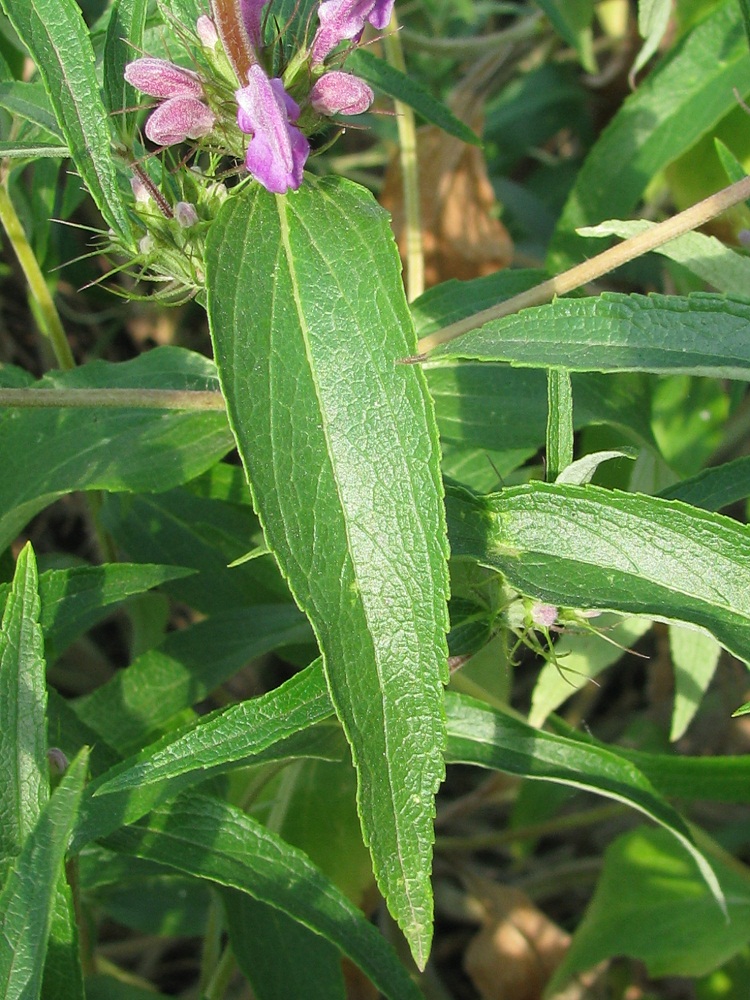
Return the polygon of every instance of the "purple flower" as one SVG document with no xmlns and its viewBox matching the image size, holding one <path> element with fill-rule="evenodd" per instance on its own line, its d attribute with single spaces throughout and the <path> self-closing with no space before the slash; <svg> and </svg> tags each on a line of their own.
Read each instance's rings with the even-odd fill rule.
<svg viewBox="0 0 750 1000">
<path fill-rule="evenodd" d="M 188 139 L 198 139 L 210 133 L 214 127 L 216 120 L 214 113 L 202 102 L 203 88 L 197 74 L 162 59 L 144 57 L 127 64 L 124 71 L 126 81 L 147 95 L 162 99 L 162 103 L 151 114 L 145 126 L 146 136 L 157 145 L 164 146 L 180 143 Z"/>
<path fill-rule="evenodd" d="M 138 90 L 150 96 L 165 99 L 181 96 L 191 96 L 200 99 L 203 95 L 203 88 L 196 74 L 163 59 L 144 57 L 127 64 L 124 71 L 125 80 Z"/>
<path fill-rule="evenodd" d="M 180 143 L 188 139 L 198 139 L 210 134 L 215 124 L 216 118 L 212 111 L 197 98 L 189 96 L 177 96 L 164 101 L 151 115 L 146 123 L 145 132 L 148 139 L 161 147 Z"/>
<path fill-rule="evenodd" d="M 235 93 L 238 106 L 238 124 L 241 131 L 251 135 L 246 158 L 247 169 L 270 192 L 282 194 L 291 188 L 296 190 L 301 185 L 304 165 L 309 153 L 309 142 L 294 122 L 299 118 L 299 106 L 286 92 L 280 79 L 269 79 L 259 65 L 255 64 L 248 70 L 248 85 Z"/>
<path fill-rule="evenodd" d="M 261 17 L 263 8 L 265 7 L 268 0 L 240 0 L 240 12 L 245 28 L 254 48 L 260 48 L 262 40 L 262 22 Z"/>
<path fill-rule="evenodd" d="M 323 62 L 327 55 L 343 40 L 358 40 L 367 21 L 378 30 L 383 30 L 389 22 L 395 0 L 325 0 L 321 3 L 318 13 L 320 25 L 312 44 L 312 60 L 315 64 Z"/>
<path fill-rule="evenodd" d="M 356 76 L 340 71 L 331 71 L 318 78 L 310 93 L 310 104 L 314 110 L 323 115 L 333 115 L 337 114 L 354 115 L 361 114 L 369 108 L 374 99 L 374 94 L 367 84 Z"/>
</svg>

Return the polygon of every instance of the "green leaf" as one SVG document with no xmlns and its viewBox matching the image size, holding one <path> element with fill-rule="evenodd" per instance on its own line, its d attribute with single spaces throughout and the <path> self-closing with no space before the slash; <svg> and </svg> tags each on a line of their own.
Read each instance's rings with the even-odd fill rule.
<svg viewBox="0 0 750 1000">
<path fill-rule="evenodd" d="M 79 951 L 79 940 L 75 909 L 71 889 L 66 880 L 64 867 L 60 869 L 52 907 L 51 922 L 40 999 L 45 1000 L 86 1000 Z"/>
<path fill-rule="evenodd" d="M 118 851 L 155 861 L 199 877 L 238 889 L 278 909 L 336 946 L 364 971 L 389 1000 L 420 1000 L 420 993 L 388 944 L 355 906 L 320 873 L 304 854 L 286 844 L 271 832 L 237 809 L 217 800 L 196 795 L 178 799 L 170 809 L 162 809 L 152 814 L 148 822 L 123 829 L 108 841 Z"/>
<path fill-rule="evenodd" d="M 584 485 L 590 482 L 599 466 L 607 461 L 622 458 L 636 459 L 638 454 L 636 449 L 626 449 L 610 450 L 590 453 L 566 466 L 560 474 L 556 477 L 555 482 L 559 484 Z"/>
<path fill-rule="evenodd" d="M 354 51 L 346 60 L 346 68 L 375 89 L 411 107 L 429 123 L 437 126 L 445 132 L 468 144 L 481 146 L 482 140 L 476 133 L 454 115 L 448 107 L 434 97 L 425 86 L 366 50 L 361 48 Z"/>
<path fill-rule="evenodd" d="M 125 754 L 139 749 L 164 727 L 174 716 L 200 701 L 252 659 L 286 644 L 304 641 L 309 635 L 309 625 L 293 605 L 271 605 L 236 609 L 217 614 L 182 630 L 169 633 L 162 645 L 141 655 L 125 670 L 119 671 L 104 685 L 74 704 L 80 718 L 112 746 Z"/>
<path fill-rule="evenodd" d="M 224 889 L 222 896 L 227 916 L 227 927 L 233 953 L 241 970 L 253 987 L 253 993 L 257 1000 L 287 1000 L 291 997 L 303 997 L 307 1000 L 345 1000 L 346 995 L 339 952 L 333 945 L 281 911 L 244 893 Z M 294 955 L 294 961 L 279 961 L 279 955 Z"/>
<path fill-rule="evenodd" d="M 720 515 L 701 511 L 675 501 L 588 486 L 580 487 L 534 483 L 480 498 L 452 488 L 447 503 L 453 557 L 465 556 L 501 571 L 516 590 L 560 607 L 606 609 L 701 625 L 737 656 L 750 661 L 750 528 Z"/>
<path fill-rule="evenodd" d="M 662 795 L 688 800 L 704 800 L 722 802 L 746 802 L 748 782 L 750 778 L 750 755 L 727 757 L 692 757 L 671 753 L 648 753 L 618 746 L 617 755 L 635 764 Z M 551 716 L 547 722 L 557 732 L 571 739 L 608 749 L 606 745 L 585 734 L 573 729 L 556 716 Z"/>
<path fill-rule="evenodd" d="M 669 640 L 670 652 L 675 675 L 675 697 L 670 736 L 672 743 L 682 737 L 690 724 L 710 683 L 718 664 L 721 648 L 713 637 L 703 631 L 673 624 L 669 631 Z"/>
<path fill-rule="evenodd" d="M 10 20 L 35 62 L 61 130 L 68 143 L 71 157 L 107 224 L 126 239 L 130 240 L 130 224 L 120 191 L 112 154 L 112 134 L 109 120 L 99 92 L 91 41 L 79 7 L 74 0 L 58 0 L 51 5 L 43 0 L 2 0 L 2 5 Z"/>
<path fill-rule="evenodd" d="M 550 481 L 556 480 L 571 464 L 573 460 L 574 437 L 573 414 L 573 399 L 571 381 L 569 373 L 563 369 L 548 368 L 547 373 L 547 389 L 548 411 L 546 441 L 546 478 Z"/>
<path fill-rule="evenodd" d="M 745 456 L 720 466 L 709 468 L 664 490 L 659 495 L 666 499 L 677 499 L 704 509 L 715 511 L 735 502 L 747 498 L 750 494 L 750 456 Z"/>
<path fill-rule="evenodd" d="M 718 238 L 697 232 L 691 232 L 674 239 L 653 251 L 680 264 L 717 290 L 726 294 L 747 297 L 750 286 L 750 259 L 726 246 Z M 584 227 L 578 230 L 580 235 L 588 237 L 600 237 L 614 235 L 626 239 L 653 228 L 655 224 L 644 220 L 630 221 L 611 220 L 592 227 Z"/>
<path fill-rule="evenodd" d="M 430 881 L 434 796 L 443 773 L 442 678 L 446 672 L 446 553 L 436 430 L 424 380 L 415 367 L 396 364 L 416 348 L 401 278 L 399 260 L 385 214 L 364 189 L 335 177 L 306 184 L 295 194 L 279 198 L 251 186 L 225 204 L 208 237 L 207 260 L 209 319 L 228 412 L 268 544 L 317 635 L 334 704 L 349 740 L 359 775 L 359 804 L 364 834 L 382 891 L 411 944 L 418 964 L 426 962 L 431 934 L 432 912 Z"/>
<path fill-rule="evenodd" d="M 573 938 L 570 949 L 548 987 L 551 994 L 558 991 L 570 977 L 612 956 L 627 955 L 643 961 L 652 977 L 704 975 L 721 965 L 750 940 L 750 884 L 734 862 L 731 867 L 717 858 L 711 858 L 727 900 L 729 919 L 719 910 L 692 863 L 661 830 L 641 827 L 620 837 L 606 850 L 604 868 L 593 899 Z"/>
<path fill-rule="evenodd" d="M 125 65 L 136 58 L 141 49 L 148 4 L 147 0 L 115 0 L 112 6 L 106 32 L 104 51 L 104 86 L 107 108 L 110 113 L 122 118 L 124 134 L 129 137 L 133 135 L 138 111 L 138 96 L 136 90 L 124 80 Z"/>
<path fill-rule="evenodd" d="M 293 757 L 301 753 L 313 755 L 331 744 L 328 729 L 312 732 L 310 728 L 332 716 L 332 709 L 320 666 L 308 668 L 268 694 L 213 713 L 175 734 L 171 734 L 107 772 L 89 786 L 75 840 L 77 846 L 105 835 L 122 825 L 137 820 L 156 805 L 210 776 L 235 766 Z"/>
<path fill-rule="evenodd" d="M 142 593 L 165 582 L 188 575 L 191 571 L 182 567 L 119 563 L 100 566 L 82 566 L 42 573 L 39 579 L 39 593 L 41 600 L 41 615 L 40 622 L 45 641 L 46 659 L 53 660 L 76 639 L 104 617 L 111 606 L 133 595 Z M 0 606 L 4 604 L 9 591 L 9 584 L 0 584 Z"/>
<path fill-rule="evenodd" d="M 291 596 L 271 555 L 230 569 L 228 565 L 246 552 L 250 544 L 263 542 L 260 526 L 250 504 L 249 492 L 242 470 L 236 469 L 242 477 L 243 502 L 196 495 L 196 483 L 157 495 L 109 495 L 103 504 L 102 522 L 121 548 L 137 561 L 155 559 L 171 564 L 192 567 L 196 574 L 167 585 L 166 589 L 169 594 L 208 615 L 234 608 L 265 603 L 291 602 Z"/>
<path fill-rule="evenodd" d="M 645 777 L 628 761 L 604 748 L 546 733 L 467 696 L 449 692 L 446 696 L 446 711 L 449 737 L 446 762 L 475 764 L 532 779 L 549 781 L 587 790 L 624 803 L 641 812 L 665 829 L 694 860 L 712 897 L 711 902 L 719 918 L 723 920 L 723 895 L 712 868 L 694 844 L 690 831 L 681 817 L 657 792 Z"/>
<path fill-rule="evenodd" d="M 0 550 L 6 547 L 34 514 L 62 495 L 73 490 L 161 491 L 183 483 L 200 473 L 228 451 L 233 443 L 222 412 L 191 412 L 127 409 L 66 409 L 26 408 L 0 410 L 0 430 L 7 458 L 4 476 L 0 480 Z M 112 388 L 209 389 L 215 386 L 214 367 L 203 357 L 178 348 L 158 348 L 131 361 L 118 364 L 96 361 L 66 373 L 50 373 L 36 384 L 41 388 Z"/>
<path fill-rule="evenodd" d="M 637 74 L 657 51 L 666 31 L 672 11 L 672 0 L 639 0 L 638 7 L 638 27 L 639 33 L 644 42 L 637 55 L 629 74 L 631 84 Z"/>
<path fill-rule="evenodd" d="M 67 147 L 60 145 L 51 145 L 38 141 L 14 141 L 4 142 L 0 141 L 0 156 L 12 159 L 22 159 L 53 158 L 57 157 L 64 158 L 69 155 Z"/>
<path fill-rule="evenodd" d="M 51 107 L 44 87 L 38 83 L 14 81 L 0 84 L 0 106 L 12 114 L 39 126 L 51 135 L 62 139 L 62 135 Z M 67 146 L 64 146 L 65 154 L 68 155 Z"/>
<path fill-rule="evenodd" d="M 577 53 L 584 69 L 590 73 L 595 73 L 597 68 L 593 53 L 591 25 L 594 11 L 593 0 L 536 0 L 537 4 L 544 12 L 555 30 Z"/>
<path fill-rule="evenodd" d="M 745 96 L 750 89 L 750 57 L 735 1 L 727 0 L 683 38 L 664 62 L 640 84 L 636 92 L 626 99 L 591 151 L 578 175 L 558 224 L 548 263 L 551 271 L 559 271 L 597 250 L 573 232 L 581 226 L 598 223 L 603 219 L 629 215 L 653 177 L 692 146 L 736 105 L 735 90 Z"/>
<path fill-rule="evenodd" d="M 39 995 L 56 890 L 86 777 L 87 753 L 83 750 L 72 764 L 41 813 L 35 827 L 28 836 L 0 894 L 0 995 L 6 1000 L 28 1000 Z"/>
<path fill-rule="evenodd" d="M 49 766 L 47 761 L 45 664 L 42 633 L 39 623 L 40 608 L 36 563 L 32 547 L 28 543 L 19 556 L 12 586 L 7 601 L 0 631 L 0 814 L 3 818 L 0 828 L 0 875 L 19 853 L 38 820 L 49 793 Z"/>
<path fill-rule="evenodd" d="M 645 371 L 660 374 L 690 374 L 750 381 L 750 345 L 746 334 L 750 313 L 750 301 L 699 292 L 685 297 L 676 296 L 605 293 L 600 296 L 581 299 L 559 299 L 548 305 L 532 308 L 485 325 L 435 349 L 430 358 L 471 359 L 485 361 L 506 361 L 519 366 L 564 368 L 570 371 Z"/>
<path fill-rule="evenodd" d="M 747 41 L 750 45 L 750 2 L 747 0 L 739 0 L 739 4 Z"/>
</svg>

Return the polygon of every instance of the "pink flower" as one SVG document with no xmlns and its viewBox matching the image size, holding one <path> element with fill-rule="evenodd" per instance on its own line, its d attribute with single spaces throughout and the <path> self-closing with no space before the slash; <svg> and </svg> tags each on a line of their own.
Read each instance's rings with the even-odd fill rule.
<svg viewBox="0 0 750 1000">
<path fill-rule="evenodd" d="M 313 109 L 323 115 L 333 115 L 337 114 L 352 115 L 361 114 L 369 108 L 375 97 L 369 86 L 357 77 L 341 71 L 331 71 L 318 78 L 310 93 L 310 102 Z"/>
<path fill-rule="evenodd" d="M 177 144 L 189 139 L 199 139 L 209 134 L 214 128 L 216 117 L 203 101 L 203 88 L 197 74 L 162 59 L 144 57 L 127 64 L 124 71 L 126 81 L 145 94 L 162 99 L 162 103 L 154 110 L 146 122 L 145 133 L 149 140 L 160 146 Z"/>
<path fill-rule="evenodd" d="M 255 49 L 260 48 L 262 41 L 262 11 L 268 0 L 240 0 L 240 13 L 246 30 L 252 44 Z"/>
<path fill-rule="evenodd" d="M 202 15 L 197 19 L 196 26 L 197 34 L 202 45 L 208 49 L 214 49 L 218 43 L 219 39 L 217 30 L 214 21 L 206 15 Z"/>
<path fill-rule="evenodd" d="M 195 73 L 162 59 L 147 57 L 143 57 L 127 64 L 124 71 L 125 80 L 138 90 L 150 96 L 165 99 L 180 96 L 191 96 L 200 99 L 203 95 L 203 89 L 199 79 Z"/>
<path fill-rule="evenodd" d="M 186 96 L 177 96 L 164 101 L 150 116 L 145 126 L 145 133 L 148 139 L 160 146 L 174 145 L 183 142 L 187 139 L 199 139 L 209 134 L 213 129 L 216 119 L 212 111 L 197 98 Z"/>
<path fill-rule="evenodd" d="M 259 65 L 255 64 L 248 70 L 248 85 L 235 93 L 238 106 L 238 124 L 240 129 L 251 136 L 246 157 L 246 168 L 270 192 L 282 194 L 301 185 L 304 165 L 309 154 L 309 142 L 294 122 L 299 118 L 299 106 L 286 92 L 280 79 L 269 79 Z"/>
<path fill-rule="evenodd" d="M 367 21 L 378 30 L 383 30 L 389 22 L 395 0 L 325 0 L 321 3 L 318 13 L 320 25 L 312 44 L 312 63 L 321 63 L 332 50 L 343 40 L 358 40 Z"/>
</svg>

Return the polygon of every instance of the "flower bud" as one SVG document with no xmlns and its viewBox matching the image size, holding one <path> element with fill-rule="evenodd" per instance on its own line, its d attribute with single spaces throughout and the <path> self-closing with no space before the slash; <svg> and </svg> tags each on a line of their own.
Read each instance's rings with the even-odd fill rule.
<svg viewBox="0 0 750 1000">
<path fill-rule="evenodd" d="M 130 178 L 131 187 L 136 203 L 143 205 L 148 204 L 151 200 L 151 194 L 147 186 L 139 176 L 135 175 Z"/>
<path fill-rule="evenodd" d="M 212 111 L 197 98 L 189 96 L 181 96 L 168 99 L 152 113 L 145 125 L 145 133 L 148 139 L 160 146 L 166 146 L 184 142 L 187 138 L 198 139 L 208 135 L 214 127 L 216 119 Z"/>
<path fill-rule="evenodd" d="M 181 228 L 188 228 L 196 224 L 200 220 L 194 205 L 188 202 L 180 201 L 175 205 L 174 216 Z"/>
<path fill-rule="evenodd" d="M 343 40 L 357 41 L 364 30 L 365 22 L 369 23 L 378 30 L 383 30 L 389 23 L 395 0 L 325 0 L 320 5 L 318 12 L 320 26 L 314 38 L 312 46 L 312 59 L 314 64 L 321 63 L 332 50 Z"/>
<path fill-rule="evenodd" d="M 532 622 L 535 627 L 544 628 L 548 628 L 555 624 L 558 616 L 558 608 L 550 604 L 539 602 L 535 602 L 530 609 L 530 617 Z"/>
<path fill-rule="evenodd" d="M 196 26 L 197 34 L 202 45 L 208 49 L 214 49 L 218 43 L 218 33 L 215 25 L 212 19 L 206 15 L 202 15 L 197 19 Z"/>
<path fill-rule="evenodd" d="M 337 114 L 352 115 L 361 114 L 369 108 L 374 98 L 374 94 L 367 84 L 355 76 L 341 71 L 331 71 L 319 78 L 310 92 L 310 102 L 313 109 L 323 115 L 333 115 Z"/>
<path fill-rule="evenodd" d="M 187 96 L 198 98 L 203 97 L 203 89 L 197 74 L 165 60 L 151 57 L 143 57 L 127 64 L 124 71 L 125 80 L 138 90 L 147 95 L 163 99 Z"/>
</svg>

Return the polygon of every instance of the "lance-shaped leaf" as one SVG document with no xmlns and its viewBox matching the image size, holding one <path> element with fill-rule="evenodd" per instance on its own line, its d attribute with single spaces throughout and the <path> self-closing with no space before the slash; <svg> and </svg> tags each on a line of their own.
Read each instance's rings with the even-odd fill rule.
<svg viewBox="0 0 750 1000">
<path fill-rule="evenodd" d="M 452 551 L 500 570 L 517 590 L 556 605 L 614 610 L 691 623 L 705 628 L 738 657 L 750 661 L 750 529 L 722 515 L 699 510 L 679 502 L 599 488 L 534 483 L 479 498 L 459 490 L 451 491 L 448 507 Z"/>
<path fill-rule="evenodd" d="M 19 854 L 26 839 L 37 822 L 41 810 L 48 799 L 49 771 L 46 755 L 46 700 L 44 650 L 42 632 L 39 622 L 40 608 L 36 562 L 31 546 L 27 545 L 18 558 L 14 580 L 9 593 L 0 631 L 0 817 L 0 878 L 14 857 Z"/>
<path fill-rule="evenodd" d="M 105 220 L 114 230 L 129 239 L 130 225 L 121 195 L 111 150 L 112 134 L 107 114 L 99 90 L 91 41 L 79 7 L 74 0 L 57 0 L 53 5 L 40 0 L 2 0 L 2 6 L 36 63 L 60 128 L 69 145 L 71 157 Z"/>
<path fill-rule="evenodd" d="M 38 822 L 27 838 L 0 894 L 0 995 L 6 1000 L 26 1000 L 37 997 L 44 967 L 43 961 L 51 922 L 55 895 L 84 783 L 88 756 L 85 749 L 71 765 L 66 775 L 40 814 Z"/>
<path fill-rule="evenodd" d="M 431 357 L 506 362 L 525 367 L 557 367 L 573 371 L 641 371 L 662 374 L 689 374 L 750 381 L 750 349 L 747 336 L 750 306 L 746 300 L 708 293 L 697 293 L 687 296 L 603 294 L 597 297 L 578 299 L 559 299 L 551 304 L 523 310 L 512 316 L 490 322 L 436 349 Z"/>
<path fill-rule="evenodd" d="M 430 874 L 434 796 L 443 772 L 444 729 L 441 684 L 446 652 L 446 547 L 434 417 L 421 373 L 397 362 L 414 350 L 415 339 L 401 281 L 398 257 L 385 214 L 362 188 L 336 178 L 307 183 L 294 195 L 277 197 L 251 186 L 224 206 L 211 231 L 207 251 L 208 306 L 216 357 L 229 415 L 267 540 L 298 602 L 310 619 L 320 644 L 332 699 L 350 742 L 359 777 L 358 797 L 362 826 L 381 888 L 420 965 L 426 960 L 431 934 Z"/>
<path fill-rule="evenodd" d="M 179 797 L 171 807 L 155 811 L 141 824 L 124 828 L 109 839 L 108 844 L 121 852 L 165 864 L 192 875 L 241 890 L 276 908 L 333 944 L 358 965 L 389 1000 L 419 1000 L 421 994 L 392 949 L 357 907 L 301 852 L 236 808 L 216 799 L 196 795 Z"/>
<path fill-rule="evenodd" d="M 446 697 L 449 739 L 446 760 L 453 762 L 471 763 L 536 780 L 544 780 L 584 789 L 627 804 L 646 815 L 669 832 L 692 857 L 718 905 L 716 909 L 720 916 L 725 900 L 712 868 L 695 845 L 689 829 L 678 813 L 662 798 L 634 765 L 607 749 L 539 731 L 470 697 L 449 692 Z"/>
</svg>

